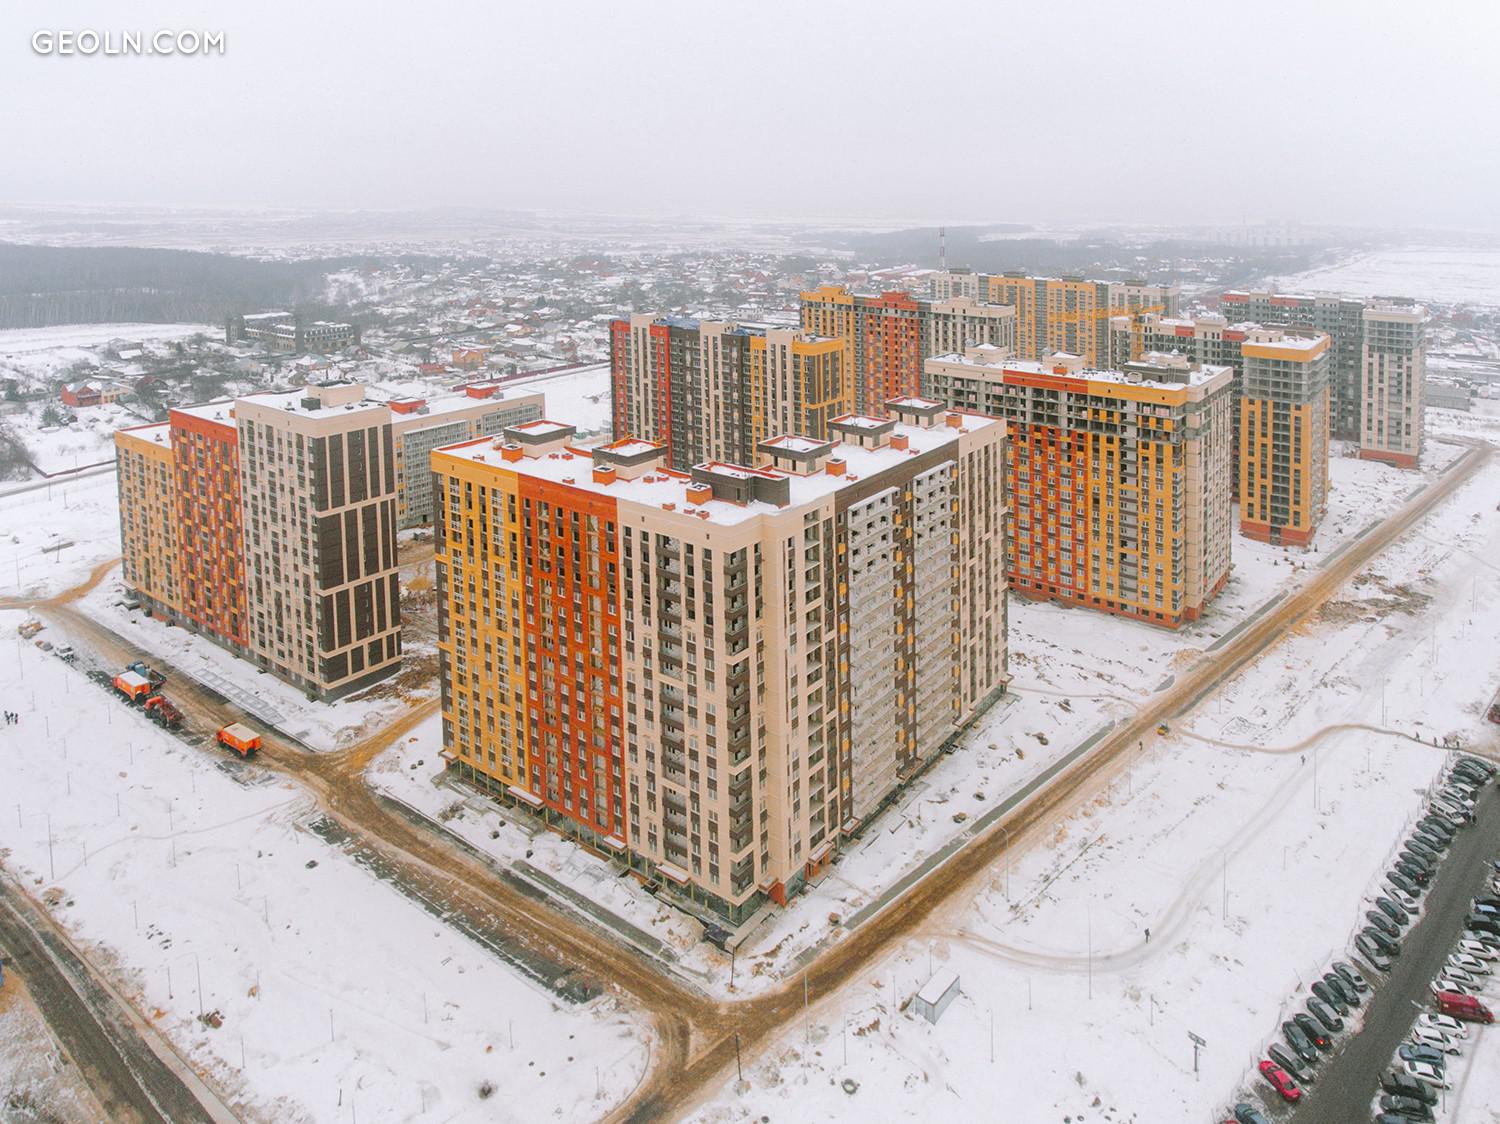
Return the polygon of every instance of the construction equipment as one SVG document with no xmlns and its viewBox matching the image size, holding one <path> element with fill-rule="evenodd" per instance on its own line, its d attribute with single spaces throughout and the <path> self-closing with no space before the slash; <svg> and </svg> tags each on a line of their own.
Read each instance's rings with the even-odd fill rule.
<svg viewBox="0 0 1500 1124">
<path fill-rule="evenodd" d="M 128 668 L 115 676 L 112 681 L 113 689 L 130 705 L 141 705 L 155 692 L 148 677 Z"/>
<path fill-rule="evenodd" d="M 166 729 L 178 729 L 182 724 L 184 715 L 165 696 L 158 694 L 148 698 L 143 707 L 145 715 L 158 725 Z"/>
<path fill-rule="evenodd" d="M 151 668 L 142 661 L 138 660 L 126 665 L 126 670 L 132 671 L 146 678 L 150 683 L 154 692 L 168 681 L 165 675 Z"/>
<path fill-rule="evenodd" d="M 241 723 L 234 723 L 217 730 L 216 739 L 219 744 L 235 750 L 243 758 L 247 758 L 261 748 L 261 736 L 251 728 Z"/>
</svg>

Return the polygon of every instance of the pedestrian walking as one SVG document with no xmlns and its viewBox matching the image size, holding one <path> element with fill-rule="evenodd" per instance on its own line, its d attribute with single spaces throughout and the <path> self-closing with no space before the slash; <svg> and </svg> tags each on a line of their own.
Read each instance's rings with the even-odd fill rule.
<svg viewBox="0 0 1500 1124">
<path fill-rule="evenodd" d="M 1145 942 L 1149 943 L 1151 936 L 1151 931 L 1149 927 L 1146 927 L 1144 931 L 1145 938 Z"/>
</svg>

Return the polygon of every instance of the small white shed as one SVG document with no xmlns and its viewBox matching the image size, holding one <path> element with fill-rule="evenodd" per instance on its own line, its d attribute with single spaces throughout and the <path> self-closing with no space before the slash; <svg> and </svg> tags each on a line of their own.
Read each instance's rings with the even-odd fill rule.
<svg viewBox="0 0 1500 1124">
<path fill-rule="evenodd" d="M 936 1024 L 944 1012 L 959 993 L 959 976 L 950 969 L 944 969 L 933 974 L 912 999 L 912 1008 L 931 1023 Z"/>
</svg>

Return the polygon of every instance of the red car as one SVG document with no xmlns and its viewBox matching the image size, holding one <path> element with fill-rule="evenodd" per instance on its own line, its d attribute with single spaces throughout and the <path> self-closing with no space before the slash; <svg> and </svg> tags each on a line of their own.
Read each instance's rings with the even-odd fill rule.
<svg viewBox="0 0 1500 1124">
<path fill-rule="evenodd" d="M 1261 1060 L 1258 1067 L 1260 1072 L 1277 1091 L 1285 1102 L 1294 1103 L 1300 1100 L 1303 1092 L 1287 1073 L 1273 1062 L 1269 1060 Z"/>
</svg>

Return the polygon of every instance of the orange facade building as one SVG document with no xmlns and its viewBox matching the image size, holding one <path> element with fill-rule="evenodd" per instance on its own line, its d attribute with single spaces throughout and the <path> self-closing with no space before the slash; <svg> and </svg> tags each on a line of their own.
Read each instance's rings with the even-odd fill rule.
<svg viewBox="0 0 1500 1124">
<path fill-rule="evenodd" d="M 244 562 L 239 480 L 238 441 L 232 402 L 170 410 L 169 421 L 176 476 L 174 496 L 178 550 L 178 611 L 230 648 L 243 652 L 247 641 Z"/>
</svg>

